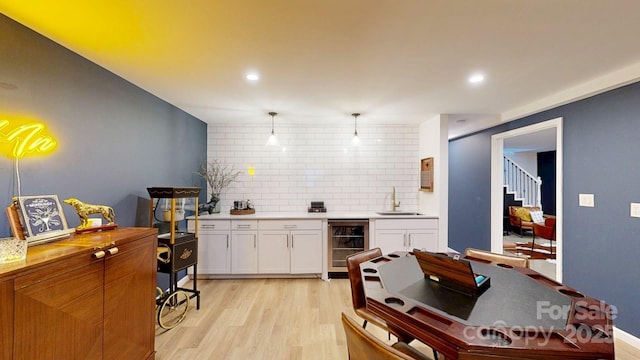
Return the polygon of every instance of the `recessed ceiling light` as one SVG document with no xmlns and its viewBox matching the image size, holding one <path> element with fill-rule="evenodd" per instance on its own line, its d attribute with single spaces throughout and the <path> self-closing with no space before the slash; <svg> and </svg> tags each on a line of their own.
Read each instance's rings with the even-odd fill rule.
<svg viewBox="0 0 640 360">
<path fill-rule="evenodd" d="M 473 84 L 477 84 L 482 83 L 485 79 L 484 75 L 480 73 L 474 73 L 476 74 L 472 74 L 468 79 L 469 83 Z"/>
<path fill-rule="evenodd" d="M 246 78 L 249 82 L 250 81 L 254 82 L 259 80 L 260 78 L 259 74 L 255 72 L 249 72 L 251 73 L 247 73 Z"/>
</svg>

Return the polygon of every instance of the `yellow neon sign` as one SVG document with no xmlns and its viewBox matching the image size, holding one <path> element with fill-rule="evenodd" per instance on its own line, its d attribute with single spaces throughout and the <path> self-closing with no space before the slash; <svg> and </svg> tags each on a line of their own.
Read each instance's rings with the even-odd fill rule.
<svg viewBox="0 0 640 360">
<path fill-rule="evenodd" d="M 47 134 L 46 128 L 44 124 L 40 122 L 24 122 L 13 126 L 9 120 L 3 119 L 0 122 L 0 153 L 11 158 L 22 158 L 28 154 L 41 155 L 47 154 L 53 151 L 57 145 L 56 140 Z"/>
</svg>

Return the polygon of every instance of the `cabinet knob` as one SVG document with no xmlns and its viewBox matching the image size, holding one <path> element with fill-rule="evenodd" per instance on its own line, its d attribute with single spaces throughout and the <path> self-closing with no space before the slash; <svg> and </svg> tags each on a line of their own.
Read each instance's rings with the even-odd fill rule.
<svg viewBox="0 0 640 360">
<path fill-rule="evenodd" d="M 116 247 L 111 247 L 113 248 L 109 248 L 107 251 L 110 255 L 114 255 L 118 253 L 119 249 Z"/>
<path fill-rule="evenodd" d="M 96 252 L 93 254 L 95 258 L 99 259 L 104 257 L 106 255 L 105 251 L 101 251 L 103 250 Z"/>
</svg>

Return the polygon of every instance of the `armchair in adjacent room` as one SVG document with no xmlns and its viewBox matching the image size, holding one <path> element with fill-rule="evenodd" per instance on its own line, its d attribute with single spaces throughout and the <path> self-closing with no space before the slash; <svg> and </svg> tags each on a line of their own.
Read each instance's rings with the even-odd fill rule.
<svg viewBox="0 0 640 360">
<path fill-rule="evenodd" d="M 551 257 L 554 258 L 555 256 L 554 251 L 555 247 L 553 243 L 556 239 L 556 217 L 547 217 L 544 219 L 544 223 L 532 223 L 533 231 L 534 235 L 531 248 L 532 253 L 534 251 L 535 241 L 537 237 L 549 240 L 549 249 Z"/>
<path fill-rule="evenodd" d="M 542 211 L 540 207 L 531 207 L 513 206 L 509 206 L 509 219 L 510 227 L 517 229 L 520 236 L 522 237 L 525 231 L 533 231 L 533 225 L 535 221 L 532 217 L 532 213 L 542 215 Z M 541 221 L 543 219 L 538 219 Z"/>
</svg>

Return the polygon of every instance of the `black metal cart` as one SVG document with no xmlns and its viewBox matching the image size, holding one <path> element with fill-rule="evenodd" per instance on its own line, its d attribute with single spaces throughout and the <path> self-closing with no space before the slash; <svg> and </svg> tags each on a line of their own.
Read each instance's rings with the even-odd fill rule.
<svg viewBox="0 0 640 360">
<path fill-rule="evenodd" d="M 170 199 L 170 205 L 169 232 L 159 235 L 157 251 L 158 272 L 169 274 L 169 288 L 165 290 L 157 287 L 156 302 L 158 324 L 165 329 L 170 329 L 181 323 L 186 316 L 192 298 L 196 297 L 196 310 L 200 309 L 200 292 L 197 288 L 198 229 L 197 210 L 195 217 L 195 233 L 181 232 L 176 229 L 176 199 L 187 198 L 195 198 L 195 209 L 198 209 L 198 196 L 201 188 L 189 187 L 152 187 L 147 189 L 150 196 L 150 225 L 153 227 L 156 209 L 161 199 Z M 192 289 L 178 287 L 178 272 L 193 266 L 193 274 Z M 154 198 L 158 200 L 154 207 Z"/>
</svg>

